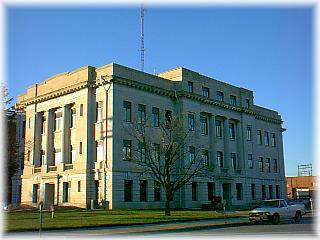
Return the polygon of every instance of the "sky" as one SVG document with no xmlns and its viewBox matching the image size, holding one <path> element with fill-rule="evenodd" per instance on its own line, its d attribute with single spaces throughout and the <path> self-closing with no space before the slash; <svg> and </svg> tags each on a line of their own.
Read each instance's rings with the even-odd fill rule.
<svg viewBox="0 0 320 240">
<path fill-rule="evenodd" d="M 297 165 L 312 163 L 312 92 L 313 78 L 312 73 L 313 9 L 309 7 L 218 7 L 211 6 L 187 8 L 182 6 L 159 8 L 146 5 L 145 22 L 145 71 L 150 73 L 159 72 L 181 66 L 234 85 L 254 90 L 254 104 L 276 110 L 280 113 L 284 121 L 283 127 L 288 130 L 283 133 L 285 157 L 286 175 L 291 176 L 297 175 Z M 99 66 L 113 62 L 137 69 L 140 68 L 139 48 L 140 44 L 139 6 L 133 7 L 100 6 L 94 8 L 58 7 L 8 7 L 6 13 L 6 38 L 7 78 L 10 95 L 15 96 L 25 92 L 27 87 L 59 73 L 72 70 L 86 65 Z"/>
</svg>

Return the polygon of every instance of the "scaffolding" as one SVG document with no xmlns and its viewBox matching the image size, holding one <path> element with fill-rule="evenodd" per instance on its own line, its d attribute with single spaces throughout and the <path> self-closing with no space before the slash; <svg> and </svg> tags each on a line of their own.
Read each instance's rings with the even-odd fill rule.
<svg viewBox="0 0 320 240">
<path fill-rule="evenodd" d="M 298 165 L 298 176 L 312 176 L 312 164 L 300 164 L 302 165 Z"/>
</svg>

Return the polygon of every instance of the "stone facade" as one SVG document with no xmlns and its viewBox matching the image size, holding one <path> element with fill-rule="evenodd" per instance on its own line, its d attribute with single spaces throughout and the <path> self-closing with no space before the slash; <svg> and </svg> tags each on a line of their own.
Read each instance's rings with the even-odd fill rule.
<svg viewBox="0 0 320 240">
<path fill-rule="evenodd" d="M 124 101 L 129 102 L 133 122 L 138 118 L 138 104 L 145 105 L 147 117 L 150 118 L 153 108 L 159 108 L 159 117 L 163 119 L 166 109 L 186 116 L 191 113 L 195 118 L 195 127 L 190 145 L 201 146 L 209 151 L 209 163 L 214 169 L 211 176 L 195 178 L 175 195 L 173 205 L 177 207 L 190 208 L 199 207 L 204 203 L 208 203 L 208 185 L 212 190 L 214 195 L 224 196 L 232 205 L 241 205 L 264 198 L 286 196 L 282 135 L 283 130 L 281 116 L 275 111 L 256 106 L 253 102 L 253 91 L 233 86 L 184 68 L 178 68 L 156 75 L 148 74 L 116 64 L 110 64 L 97 68 L 89 66 L 57 75 L 29 88 L 26 93 L 18 97 L 18 107 L 26 111 L 26 142 L 33 143 L 25 147 L 26 156 L 22 178 L 22 203 L 34 205 L 43 200 L 47 205 L 54 204 L 86 207 L 94 200 L 101 204 L 107 204 L 110 209 L 131 208 L 156 208 L 163 207 L 165 194 L 161 188 L 160 200 L 155 201 L 154 182 L 149 176 L 142 177 L 133 162 L 123 160 L 123 140 L 132 140 L 126 133 L 123 121 Z M 146 199 L 141 201 L 139 182 L 146 179 Z M 208 131 L 205 135 L 201 133 L 200 116 L 204 116 L 207 122 Z M 125 201 L 125 181 L 132 191 L 130 201 Z M 221 153 L 223 157 L 221 162 L 216 155 Z"/>
</svg>

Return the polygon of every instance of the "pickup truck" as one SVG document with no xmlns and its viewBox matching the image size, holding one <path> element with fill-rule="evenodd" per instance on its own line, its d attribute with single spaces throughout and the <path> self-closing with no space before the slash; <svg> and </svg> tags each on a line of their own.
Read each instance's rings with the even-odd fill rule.
<svg viewBox="0 0 320 240">
<path fill-rule="evenodd" d="M 288 205 L 285 199 L 273 199 L 271 200 L 266 200 L 262 202 L 258 208 L 256 208 L 249 212 L 249 220 L 253 223 L 266 221 L 271 222 L 274 224 L 278 224 L 281 220 L 293 219 L 296 221 L 294 222 L 299 222 L 306 211 L 305 210 L 305 206 L 301 204 L 292 205 Z"/>
</svg>

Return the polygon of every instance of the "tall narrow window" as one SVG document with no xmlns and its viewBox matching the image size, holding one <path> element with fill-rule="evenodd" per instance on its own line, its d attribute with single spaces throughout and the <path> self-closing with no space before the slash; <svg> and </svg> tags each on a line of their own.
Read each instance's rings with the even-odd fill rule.
<svg viewBox="0 0 320 240">
<path fill-rule="evenodd" d="M 224 96 L 223 92 L 219 91 L 216 91 L 216 100 L 219 101 L 223 102 L 224 100 Z"/>
<path fill-rule="evenodd" d="M 131 202 L 132 200 L 132 191 L 133 181 L 131 180 L 124 180 L 124 201 L 127 202 Z"/>
<path fill-rule="evenodd" d="M 247 128 L 247 141 L 251 141 L 252 139 L 252 127 L 248 125 Z"/>
<path fill-rule="evenodd" d="M 140 180 L 140 201 L 142 202 L 146 202 L 147 200 L 147 180 Z"/>
<path fill-rule="evenodd" d="M 98 162 L 102 162 L 104 159 L 104 153 L 103 144 L 104 143 L 100 142 L 98 143 L 97 144 L 97 160 Z"/>
<path fill-rule="evenodd" d="M 254 200 L 255 200 L 256 196 L 255 189 L 255 184 L 251 184 L 251 199 Z"/>
<path fill-rule="evenodd" d="M 74 163 L 76 160 L 76 148 L 74 146 L 70 145 L 70 163 Z"/>
<path fill-rule="evenodd" d="M 208 197 L 208 201 L 212 201 L 215 193 L 215 186 L 214 182 L 207 182 L 207 187 Z"/>
<path fill-rule="evenodd" d="M 171 124 L 172 118 L 172 111 L 170 110 L 166 110 L 165 113 L 165 122 L 167 126 Z"/>
<path fill-rule="evenodd" d="M 161 201 L 161 186 L 159 181 L 154 181 L 154 201 Z"/>
<path fill-rule="evenodd" d="M 274 147 L 276 146 L 276 140 L 275 133 L 271 133 L 271 146 Z"/>
<path fill-rule="evenodd" d="M 273 167 L 274 173 L 277 173 L 278 171 L 278 163 L 277 159 L 273 159 L 273 164 L 274 162 Z"/>
<path fill-rule="evenodd" d="M 70 128 L 72 128 L 76 127 L 76 108 L 72 108 L 71 110 L 70 121 Z"/>
<path fill-rule="evenodd" d="M 230 95 L 230 104 L 236 106 L 237 105 L 237 101 L 236 96 L 232 95 Z"/>
<path fill-rule="evenodd" d="M 82 142 L 80 142 L 79 145 L 79 153 L 81 156 L 82 152 Z"/>
<path fill-rule="evenodd" d="M 194 91 L 193 86 L 193 82 L 188 81 L 188 91 L 189 93 L 193 93 Z"/>
<path fill-rule="evenodd" d="M 127 101 L 124 101 L 123 104 L 123 121 L 126 122 L 131 122 L 132 118 L 131 106 L 131 102 Z"/>
<path fill-rule="evenodd" d="M 280 189 L 279 185 L 276 185 L 276 198 L 280 198 Z"/>
<path fill-rule="evenodd" d="M 192 182 L 192 201 L 197 201 L 198 200 L 197 197 L 197 182 Z"/>
<path fill-rule="evenodd" d="M 265 142 L 265 146 L 269 146 L 269 133 L 266 131 L 265 130 L 264 136 Z"/>
<path fill-rule="evenodd" d="M 131 160 L 132 156 L 132 147 L 131 142 L 133 141 L 129 140 L 123 140 L 123 160 Z"/>
<path fill-rule="evenodd" d="M 208 118 L 205 116 L 200 116 L 201 128 L 201 134 L 204 135 L 208 135 Z"/>
<path fill-rule="evenodd" d="M 78 192 L 81 192 L 81 181 L 78 181 L 78 185 L 77 187 L 78 189 L 77 188 Z"/>
<path fill-rule="evenodd" d="M 41 161 L 40 166 L 45 164 L 45 159 L 46 161 L 45 155 L 45 151 L 43 150 L 41 150 Z"/>
<path fill-rule="evenodd" d="M 262 157 L 259 157 L 259 161 L 258 162 L 259 166 L 259 170 L 260 172 L 264 172 L 263 159 Z"/>
<path fill-rule="evenodd" d="M 160 144 L 154 143 L 153 146 L 153 150 L 152 148 L 153 154 L 153 160 L 156 161 L 160 162 Z"/>
<path fill-rule="evenodd" d="M 267 172 L 271 173 L 269 172 L 271 172 L 270 159 L 271 158 L 266 158 L 266 166 Z"/>
<path fill-rule="evenodd" d="M 269 199 L 273 199 L 273 186 L 271 185 L 269 185 Z"/>
<path fill-rule="evenodd" d="M 33 190 L 32 201 L 33 203 L 37 203 L 38 202 L 39 194 L 39 184 L 33 184 Z"/>
<path fill-rule="evenodd" d="M 237 165 L 236 154 L 235 153 L 231 153 L 231 161 L 234 169 L 236 170 L 237 169 Z"/>
<path fill-rule="evenodd" d="M 215 122 L 216 136 L 218 137 L 222 137 L 222 122 L 220 120 L 216 120 Z"/>
<path fill-rule="evenodd" d="M 140 161 L 145 163 L 146 161 L 146 151 L 145 144 L 144 144 L 140 142 L 138 146 L 138 150 Z"/>
<path fill-rule="evenodd" d="M 54 117 L 55 118 L 54 123 L 54 131 L 59 131 L 61 130 L 62 122 L 62 112 L 63 111 L 59 110 L 55 112 Z"/>
<path fill-rule="evenodd" d="M 236 183 L 236 194 L 237 200 L 242 200 L 243 196 L 243 194 L 242 183 Z"/>
<path fill-rule="evenodd" d="M 234 140 L 235 138 L 235 124 L 233 123 L 229 123 L 229 133 L 230 139 Z"/>
<path fill-rule="evenodd" d="M 209 154 L 208 150 L 204 149 L 202 151 L 202 161 L 204 165 L 208 166 L 209 164 Z"/>
<path fill-rule="evenodd" d="M 189 146 L 189 161 L 193 163 L 195 160 L 195 147 L 191 146 Z"/>
<path fill-rule="evenodd" d="M 221 151 L 217 151 L 217 162 L 220 168 L 223 168 L 224 167 L 223 160 L 223 153 Z"/>
<path fill-rule="evenodd" d="M 80 114 L 78 115 L 83 116 L 83 104 L 80 104 Z"/>
<path fill-rule="evenodd" d="M 155 127 L 159 127 L 159 108 L 153 107 L 152 108 L 152 118 L 153 126 Z"/>
<path fill-rule="evenodd" d="M 141 104 L 139 104 L 138 107 L 138 123 L 141 124 L 145 124 L 146 120 L 146 106 Z"/>
<path fill-rule="evenodd" d="M 41 120 L 41 134 L 44 134 L 46 131 L 46 116 L 42 115 Z"/>
<path fill-rule="evenodd" d="M 262 192 L 262 199 L 265 200 L 266 198 L 266 186 L 264 185 L 262 185 L 261 194 Z"/>
<path fill-rule="evenodd" d="M 258 130 L 257 132 L 258 140 L 258 144 L 261 145 L 262 145 L 262 134 L 261 130 Z"/>
<path fill-rule="evenodd" d="M 62 158 L 61 149 L 55 149 L 54 152 L 54 164 L 52 165 L 56 165 L 62 163 Z"/>
<path fill-rule="evenodd" d="M 69 202 L 70 193 L 70 189 L 71 185 L 70 182 L 63 182 L 63 202 Z"/>
<path fill-rule="evenodd" d="M 202 95 L 207 98 L 209 98 L 210 95 L 209 90 L 210 92 L 209 88 L 206 87 L 202 87 Z"/>
<path fill-rule="evenodd" d="M 99 102 L 97 102 L 96 105 L 96 122 L 98 123 L 102 122 L 103 114 L 103 102 L 101 101 Z"/>
<path fill-rule="evenodd" d="M 248 154 L 248 165 L 251 170 L 253 167 L 253 155 L 252 154 Z"/>
<path fill-rule="evenodd" d="M 249 109 L 250 107 L 250 100 L 248 99 L 246 99 L 246 108 Z"/>
<path fill-rule="evenodd" d="M 188 115 L 188 127 L 189 131 L 194 131 L 195 129 L 195 115 L 190 113 Z"/>
</svg>

